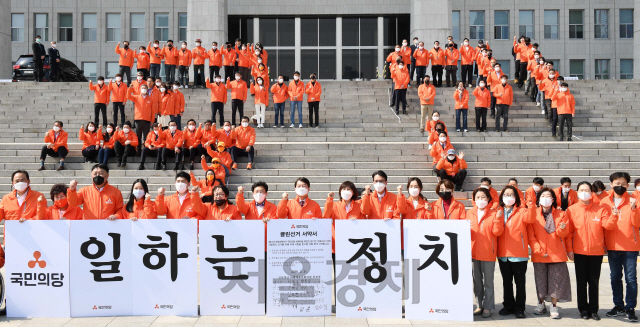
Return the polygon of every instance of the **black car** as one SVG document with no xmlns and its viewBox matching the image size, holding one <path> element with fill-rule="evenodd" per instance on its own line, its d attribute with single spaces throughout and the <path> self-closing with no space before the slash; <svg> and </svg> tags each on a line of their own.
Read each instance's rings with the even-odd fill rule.
<svg viewBox="0 0 640 327">
<path fill-rule="evenodd" d="M 34 81 L 33 71 L 35 67 L 32 53 L 25 55 L 21 55 L 13 66 L 13 75 L 12 82 L 25 81 Z M 61 57 L 58 66 L 58 81 L 65 82 L 86 82 L 88 81 L 81 70 L 72 62 Z M 47 55 L 44 60 L 43 69 L 44 74 L 43 81 L 49 81 L 50 66 L 49 61 L 49 56 Z"/>
</svg>

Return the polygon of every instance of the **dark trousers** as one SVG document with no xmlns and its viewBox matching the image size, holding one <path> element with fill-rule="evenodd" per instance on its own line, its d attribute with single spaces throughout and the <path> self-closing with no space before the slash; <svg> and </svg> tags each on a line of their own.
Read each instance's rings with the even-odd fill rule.
<svg viewBox="0 0 640 327">
<path fill-rule="evenodd" d="M 441 169 L 438 171 L 438 175 L 442 181 L 444 179 L 452 181 L 454 184 L 456 189 L 462 188 L 462 187 L 466 178 L 467 173 L 466 169 L 463 169 L 459 170 L 458 174 L 452 176 L 447 174 L 445 169 Z"/>
<path fill-rule="evenodd" d="M 213 123 L 216 123 L 216 119 L 215 117 L 217 112 L 219 112 L 220 122 L 220 124 L 224 124 L 224 104 L 221 102 L 211 102 L 211 110 L 212 114 L 211 119 Z"/>
<path fill-rule="evenodd" d="M 527 262 L 514 262 L 498 260 L 499 266 L 503 281 L 503 302 L 504 308 L 510 311 L 521 312 L 525 312 L 526 292 L 526 280 Z M 516 289 L 515 292 L 515 298 L 514 296 L 513 283 L 515 282 Z"/>
<path fill-rule="evenodd" d="M 92 161 L 96 160 L 95 159 L 98 155 L 99 149 L 96 149 L 95 146 L 91 146 L 86 148 L 81 151 L 83 156 L 87 159 Z"/>
<path fill-rule="evenodd" d="M 150 66 L 150 75 L 155 81 L 155 79 L 160 77 L 161 64 L 155 64 L 151 63 Z"/>
<path fill-rule="evenodd" d="M 456 116 L 456 130 L 460 130 L 461 128 L 461 124 L 463 130 L 467 130 L 467 121 L 468 109 L 457 109 L 455 110 Z M 462 125 L 461 122 L 461 115 L 462 117 Z"/>
<path fill-rule="evenodd" d="M 186 87 L 189 83 L 189 74 L 188 76 L 189 71 L 189 67 L 187 66 L 179 66 L 179 73 L 178 80 L 181 84 L 182 85 Z"/>
<path fill-rule="evenodd" d="M 560 137 L 564 137 L 564 127 L 566 121 L 567 129 L 567 137 L 570 138 L 572 137 L 572 129 L 573 125 L 572 120 L 572 115 L 570 114 L 560 114 L 562 115 L 557 115 L 559 118 L 559 135 Z M 557 109 L 554 109 L 554 113 L 557 113 Z"/>
<path fill-rule="evenodd" d="M 461 78 L 462 80 L 464 85 L 472 84 L 473 78 L 473 65 L 461 65 Z"/>
<path fill-rule="evenodd" d="M 410 74 L 410 81 L 413 80 L 414 75 L 416 68 L 415 61 L 412 61 L 410 65 L 410 70 L 409 68 Z"/>
<path fill-rule="evenodd" d="M 123 102 L 113 102 L 113 117 L 114 125 L 118 126 L 118 111 L 120 113 L 121 119 L 121 123 L 119 126 L 122 127 L 122 126 L 126 120 L 125 119 L 125 106 Z"/>
<path fill-rule="evenodd" d="M 238 67 L 238 70 L 241 74 L 241 78 L 247 85 L 251 84 L 249 80 L 251 75 L 250 74 L 250 68 L 248 67 Z"/>
<path fill-rule="evenodd" d="M 432 73 L 433 86 L 440 87 L 442 86 L 442 82 L 443 66 L 441 65 L 432 65 L 431 69 Z"/>
<path fill-rule="evenodd" d="M 107 123 L 106 104 L 102 103 L 94 103 L 95 125 L 98 126 L 100 125 L 100 112 L 102 112 L 103 124 L 107 126 Z"/>
<path fill-rule="evenodd" d="M 476 107 L 475 110 L 475 118 L 476 130 L 479 131 L 486 131 L 487 125 L 486 119 L 487 113 L 487 108 L 485 107 Z"/>
<path fill-rule="evenodd" d="M 544 99 L 545 105 L 545 118 L 548 119 L 552 119 L 551 114 L 552 114 L 552 110 L 551 106 L 552 104 L 552 100 L 550 99 Z"/>
<path fill-rule="evenodd" d="M 613 301 L 615 305 L 626 310 L 631 310 L 635 309 L 637 302 L 637 296 L 638 290 L 636 272 L 638 251 L 622 251 L 608 250 L 608 258 L 610 269 L 610 274 L 613 297 Z M 624 292 L 622 280 L 623 270 L 626 284 L 626 297 L 624 297 Z"/>
<path fill-rule="evenodd" d="M 240 120 L 242 119 L 243 115 L 244 104 L 242 100 L 238 99 L 232 99 L 232 120 L 231 124 L 236 126 L 236 112 L 240 113 L 239 114 Z"/>
<path fill-rule="evenodd" d="M 179 130 L 182 130 L 181 124 L 181 120 L 182 116 L 180 115 L 171 115 L 171 121 L 175 121 L 177 126 L 178 131 Z"/>
<path fill-rule="evenodd" d="M 495 122 L 495 126 L 496 130 L 500 131 L 500 118 L 504 119 L 503 120 L 503 131 L 507 131 L 508 129 L 508 115 L 510 106 L 505 104 L 498 104 L 496 110 Z"/>
<path fill-rule="evenodd" d="M 239 148 L 235 146 L 234 146 L 230 148 L 230 152 L 232 160 L 233 163 L 237 162 L 237 158 L 240 157 L 248 157 L 248 162 L 253 162 L 254 154 L 254 149 L 253 145 L 248 153 L 246 150 L 246 148 L 244 149 Z"/>
<path fill-rule="evenodd" d="M 62 146 L 58 147 L 57 151 L 50 148 L 47 148 L 46 145 L 42 147 L 41 153 L 40 160 L 45 160 L 47 155 L 51 156 L 52 157 L 59 157 L 64 160 L 68 153 L 68 149 L 66 147 Z"/>
<path fill-rule="evenodd" d="M 215 76 L 218 75 L 219 75 L 220 67 L 221 66 L 209 66 L 209 78 L 210 82 L 213 82 L 215 80 Z"/>
<path fill-rule="evenodd" d="M 551 111 L 552 112 L 551 119 L 551 128 L 552 136 L 556 136 L 556 134 L 558 119 L 557 108 L 552 108 Z"/>
<path fill-rule="evenodd" d="M 452 69 L 449 70 L 446 70 L 446 83 L 447 87 L 450 87 L 450 81 L 454 82 L 453 83 L 454 88 L 457 84 L 456 70 Z M 457 66 L 446 66 L 452 68 Z"/>
<path fill-rule="evenodd" d="M 576 280 L 576 286 L 578 309 L 581 312 L 597 313 L 599 308 L 599 281 L 601 270 L 601 266 L 603 259 L 602 255 L 589 256 L 575 253 L 574 256 L 574 261 Z"/>
<path fill-rule="evenodd" d="M 527 79 L 527 64 L 529 64 L 525 61 L 521 61 L 520 64 L 518 79 L 518 84 L 521 88 L 522 87 Z"/>
<path fill-rule="evenodd" d="M 185 162 L 186 160 L 187 153 L 189 156 L 189 162 L 193 163 L 196 162 L 200 154 L 203 149 L 202 145 L 198 145 L 197 147 L 194 147 L 190 149 L 185 147 L 182 149 L 186 152 L 183 155 Z"/>
<path fill-rule="evenodd" d="M 55 62 L 55 59 L 54 61 L 50 63 L 49 82 L 57 82 L 58 80 L 58 63 Z"/>
<path fill-rule="evenodd" d="M 100 149 L 98 153 L 98 163 L 103 164 L 108 164 L 109 157 L 114 156 L 115 154 L 115 149 L 101 148 Z"/>
<path fill-rule="evenodd" d="M 138 137 L 139 144 L 138 147 L 139 151 L 143 145 L 145 141 L 145 139 L 150 129 L 151 123 L 150 121 L 142 120 L 135 120 L 136 130 L 136 134 Z"/>
<path fill-rule="evenodd" d="M 275 117 L 275 125 L 278 125 L 278 118 L 280 118 L 280 125 L 283 126 L 284 124 L 284 114 L 285 102 L 281 102 L 283 103 L 274 103 Z"/>
<path fill-rule="evenodd" d="M 314 102 L 308 102 L 309 108 L 309 127 L 319 126 L 319 103 L 320 102 L 316 101 Z M 315 118 L 315 126 L 314 123 L 314 116 Z"/>
<path fill-rule="evenodd" d="M 162 153 L 163 148 L 152 150 L 146 147 L 145 146 L 142 150 L 141 159 L 140 163 L 144 164 L 146 161 L 146 157 L 149 156 L 156 156 L 156 163 L 159 164 L 161 163 Z"/>
<path fill-rule="evenodd" d="M 123 82 L 124 81 L 126 75 L 127 82 L 127 86 L 130 86 L 131 82 L 131 67 L 128 66 L 124 66 L 120 65 L 119 68 L 119 73 L 122 77 Z"/>
<path fill-rule="evenodd" d="M 44 77 L 43 60 L 34 58 L 34 69 L 33 71 L 34 81 L 38 82 L 42 81 Z"/>
<path fill-rule="evenodd" d="M 493 96 L 493 92 L 491 92 L 491 96 L 490 107 L 491 114 L 490 115 L 492 118 L 495 117 L 496 102 L 496 98 Z"/>
<path fill-rule="evenodd" d="M 204 74 L 204 64 L 200 65 L 194 65 L 194 87 L 199 85 L 200 86 L 204 87 L 205 83 Z"/>
<path fill-rule="evenodd" d="M 173 83 L 175 80 L 175 71 L 176 65 L 169 65 L 165 64 L 165 70 L 166 82 L 169 83 Z"/>
<path fill-rule="evenodd" d="M 125 162 L 127 157 L 132 157 L 136 155 L 136 148 L 131 145 L 122 145 L 120 142 L 116 141 L 114 145 L 114 148 L 118 161 L 125 160 Z"/>
<path fill-rule="evenodd" d="M 176 165 L 182 162 L 182 155 L 184 150 L 185 149 L 181 148 L 179 153 L 175 153 L 175 149 L 162 148 L 162 163 L 166 165 L 168 156 L 169 157 L 174 157 Z"/>
<path fill-rule="evenodd" d="M 143 74 L 143 80 L 145 80 L 150 76 L 149 73 L 149 69 L 138 68 L 137 70 L 138 72 L 142 72 Z"/>
<path fill-rule="evenodd" d="M 231 65 L 232 66 L 224 66 L 224 68 L 225 74 L 224 79 L 231 78 L 229 79 L 234 80 L 235 79 L 234 74 L 235 66 Z"/>
<path fill-rule="evenodd" d="M 416 68 L 415 66 L 416 72 L 416 78 L 417 86 L 421 85 L 423 82 L 424 78 L 426 74 L 426 66 L 417 66 Z"/>
<path fill-rule="evenodd" d="M 398 114 L 399 110 L 400 103 L 402 103 L 403 112 L 406 112 L 407 101 L 406 100 L 406 93 L 407 89 L 397 89 L 394 91 L 395 95 L 395 109 Z"/>
<path fill-rule="evenodd" d="M 518 79 L 520 75 L 520 60 L 515 60 L 515 74 L 513 75 L 515 79 Z"/>
</svg>

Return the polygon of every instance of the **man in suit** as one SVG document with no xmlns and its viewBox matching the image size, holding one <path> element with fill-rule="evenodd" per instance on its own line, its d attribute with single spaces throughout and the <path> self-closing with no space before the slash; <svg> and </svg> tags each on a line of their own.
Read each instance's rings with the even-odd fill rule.
<svg viewBox="0 0 640 327">
<path fill-rule="evenodd" d="M 57 82 L 58 80 L 58 71 L 60 60 L 60 54 L 56 47 L 56 41 L 52 41 L 51 46 L 48 50 L 49 59 L 50 65 L 50 70 L 49 81 L 52 82 Z"/>
<path fill-rule="evenodd" d="M 38 82 L 42 81 L 44 76 L 43 65 L 46 53 L 44 46 L 41 43 L 41 36 L 37 34 L 35 41 L 32 45 L 33 57 L 35 66 L 33 72 L 34 77 L 34 81 Z"/>
<path fill-rule="evenodd" d="M 413 56 L 414 53 L 418 47 L 418 41 L 419 43 L 418 37 L 414 37 L 413 40 L 413 44 L 410 46 L 411 50 L 411 58 L 410 77 L 410 81 L 413 80 L 414 75 L 416 68 L 416 60 Z"/>
</svg>

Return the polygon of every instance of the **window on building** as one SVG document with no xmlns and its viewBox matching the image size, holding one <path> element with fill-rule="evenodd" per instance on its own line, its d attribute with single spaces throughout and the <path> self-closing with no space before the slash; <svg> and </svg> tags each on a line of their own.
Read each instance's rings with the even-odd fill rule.
<svg viewBox="0 0 640 327">
<path fill-rule="evenodd" d="M 544 10 L 544 39 L 558 39 L 558 10 Z"/>
<path fill-rule="evenodd" d="M 105 65 L 105 79 L 107 80 L 111 78 L 115 78 L 115 76 L 119 71 L 119 67 L 118 62 L 106 62 Z"/>
<path fill-rule="evenodd" d="M 470 39 L 485 39 L 484 30 L 484 11 L 470 11 Z"/>
<path fill-rule="evenodd" d="M 278 31 L 277 29 L 278 37 L 278 41 L 277 45 L 280 46 L 291 46 L 291 47 L 295 46 L 295 18 L 278 18 Z"/>
<path fill-rule="evenodd" d="M 336 79 L 336 52 L 335 48 L 336 44 L 336 18 L 303 17 L 301 20 L 301 73 L 303 78 L 308 78 L 312 72 L 316 73 L 318 79 Z"/>
<path fill-rule="evenodd" d="M 24 14 L 12 14 L 11 17 L 11 40 L 15 42 L 24 42 Z"/>
<path fill-rule="evenodd" d="M 411 45 L 413 41 L 408 39 L 410 34 L 409 15 L 399 15 L 397 16 L 389 16 L 383 17 L 383 45 L 393 47 L 396 45 L 401 45 L 403 39 L 407 39 L 407 40 Z"/>
<path fill-rule="evenodd" d="M 594 34 L 594 38 L 599 39 L 608 39 L 608 10 L 595 10 L 595 17 Z"/>
<path fill-rule="evenodd" d="M 572 77 L 577 77 L 581 80 L 584 79 L 584 65 L 585 61 L 581 59 L 571 59 L 570 62 L 570 69 L 569 76 Z"/>
<path fill-rule="evenodd" d="M 277 18 L 259 18 L 259 35 L 260 33 L 259 39 L 261 43 L 265 46 L 273 46 L 277 44 Z"/>
<path fill-rule="evenodd" d="M 595 79 L 609 79 L 610 77 L 610 72 L 609 68 L 610 60 L 608 59 L 598 59 L 596 60 L 595 61 Z"/>
<path fill-rule="evenodd" d="M 508 60 L 498 60 L 497 63 L 500 64 L 501 69 L 503 73 L 509 76 L 509 79 L 513 79 L 515 77 L 511 76 L 510 75 L 510 61 Z"/>
<path fill-rule="evenodd" d="M 145 14 L 141 13 L 132 13 L 130 17 L 131 17 L 130 37 L 130 41 L 145 41 Z"/>
<path fill-rule="evenodd" d="M 170 15 L 162 13 L 164 14 L 155 14 L 155 27 L 154 38 L 160 41 L 165 41 L 169 40 L 169 16 Z"/>
<path fill-rule="evenodd" d="M 569 39 L 584 39 L 584 10 L 569 10 Z"/>
<path fill-rule="evenodd" d="M 121 41 L 121 14 L 117 13 L 108 13 L 106 16 L 106 42 L 117 42 Z"/>
<path fill-rule="evenodd" d="M 620 9 L 620 38 L 633 38 L 633 21 L 634 9 Z"/>
<path fill-rule="evenodd" d="M 254 43 L 254 18 L 251 16 L 229 16 L 228 21 L 228 40 L 234 40 L 240 38 L 243 43 Z M 185 28 L 186 26 L 186 20 L 185 22 Z M 186 34 L 186 28 L 185 31 Z"/>
<path fill-rule="evenodd" d="M 186 41 L 187 39 L 187 13 L 179 13 L 178 16 L 178 20 L 179 40 L 182 41 Z"/>
<path fill-rule="evenodd" d="M 454 39 L 455 40 L 459 40 L 461 39 L 460 32 L 460 11 L 453 11 L 452 14 L 452 35 Z"/>
<path fill-rule="evenodd" d="M 533 39 L 534 37 L 534 10 L 520 10 L 519 13 L 519 35 L 524 35 Z"/>
<path fill-rule="evenodd" d="M 633 59 L 621 59 L 620 62 L 620 79 L 633 79 L 633 72 L 634 68 L 633 65 Z"/>
<path fill-rule="evenodd" d="M 358 79 L 356 78 L 374 79 L 376 76 L 377 50 L 375 49 L 343 49 L 343 53 L 342 57 L 343 63 L 343 79 Z"/>
<path fill-rule="evenodd" d="M 97 41 L 97 14 L 82 14 L 82 22 L 83 30 L 82 28 L 83 33 L 82 40 L 84 42 L 93 42 Z"/>
<path fill-rule="evenodd" d="M 58 42 L 73 41 L 73 19 L 71 13 L 60 13 L 59 16 Z"/>
<path fill-rule="evenodd" d="M 40 35 L 42 39 L 43 43 L 45 41 L 49 41 L 49 37 L 48 14 L 36 14 L 34 15 L 35 19 L 35 29 L 34 34 L 36 35 Z"/>
<path fill-rule="evenodd" d="M 495 11 L 494 20 L 494 38 L 498 40 L 509 40 L 509 11 Z"/>
<path fill-rule="evenodd" d="M 336 49 L 310 49 L 308 50 L 301 50 L 301 73 L 303 78 L 307 79 L 313 71 L 317 74 L 317 78 L 325 80 L 336 79 Z"/>
<path fill-rule="evenodd" d="M 98 81 L 97 80 L 97 70 L 96 63 L 94 62 L 83 62 L 82 65 L 82 69 L 86 78 L 94 82 Z"/>
</svg>

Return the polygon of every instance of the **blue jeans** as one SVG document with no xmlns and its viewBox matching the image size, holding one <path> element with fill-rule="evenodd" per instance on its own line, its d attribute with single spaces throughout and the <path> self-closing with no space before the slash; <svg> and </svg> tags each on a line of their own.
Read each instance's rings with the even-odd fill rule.
<svg viewBox="0 0 640 327">
<path fill-rule="evenodd" d="M 98 163 L 101 164 L 108 164 L 109 158 L 111 156 L 115 156 L 115 151 L 112 149 L 100 148 L 98 154 Z"/>
<path fill-rule="evenodd" d="M 624 310 L 635 309 L 637 302 L 637 298 L 638 290 L 636 272 L 636 263 L 638 255 L 638 251 L 620 251 L 608 250 L 608 258 L 610 269 L 610 274 L 614 305 L 626 309 Z M 626 288 L 626 296 L 623 302 L 623 293 L 622 274 L 624 268 Z"/>
<path fill-rule="evenodd" d="M 283 126 L 284 124 L 284 116 L 285 102 L 281 102 L 283 103 L 274 103 L 275 117 L 275 125 L 278 125 L 278 117 L 280 117 L 280 125 Z"/>
<path fill-rule="evenodd" d="M 462 112 L 462 120 L 463 130 L 467 130 L 467 119 L 468 109 L 457 109 L 455 110 L 456 114 L 456 130 L 460 130 L 461 129 L 460 122 L 460 116 Z"/>
<path fill-rule="evenodd" d="M 297 107 L 298 115 L 298 119 L 300 126 L 302 123 L 302 101 L 290 101 L 291 107 L 290 114 L 290 118 L 291 124 L 295 124 L 295 107 Z"/>
<path fill-rule="evenodd" d="M 153 77 L 154 79 L 161 76 L 160 75 L 161 65 L 159 64 L 152 64 L 154 63 L 150 64 L 150 71 L 149 76 Z"/>
<path fill-rule="evenodd" d="M 544 98 L 544 92 L 541 90 L 539 86 L 538 87 L 538 92 L 536 96 L 536 102 L 543 102 Z M 544 104 L 541 105 L 544 106 Z M 544 109 L 544 107 L 541 108 Z"/>
</svg>

